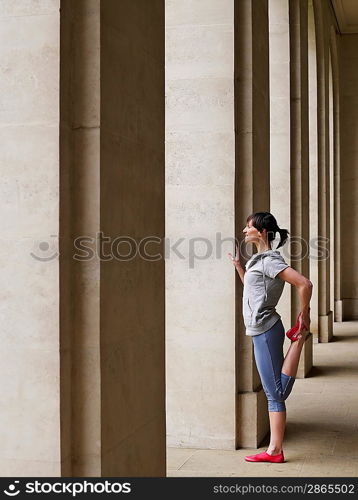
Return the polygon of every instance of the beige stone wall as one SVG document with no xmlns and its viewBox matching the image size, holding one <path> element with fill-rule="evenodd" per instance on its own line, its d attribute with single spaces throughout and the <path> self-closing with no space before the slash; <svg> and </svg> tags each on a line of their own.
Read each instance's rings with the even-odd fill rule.
<svg viewBox="0 0 358 500">
<path fill-rule="evenodd" d="M 226 254 L 233 247 L 228 243 L 222 245 L 221 257 L 217 256 L 215 245 L 215 233 L 221 233 L 222 237 L 234 238 L 234 93 L 233 40 L 234 0 L 166 0 L 166 235 L 171 244 L 183 237 L 185 241 L 178 247 L 183 259 L 171 252 L 166 262 L 166 289 L 167 441 L 170 446 L 213 448 L 235 448 L 235 271 Z M 207 239 L 214 247 L 207 259 L 196 259 L 191 267 L 189 257 L 189 242 L 191 238 L 197 255 L 205 255 L 208 248 L 206 243 L 193 240 L 198 237 Z"/>
<path fill-rule="evenodd" d="M 358 34 L 341 35 L 341 55 L 340 59 L 341 85 L 341 166 L 341 197 L 342 201 L 341 208 L 342 240 L 342 294 L 344 319 L 358 319 L 358 274 L 356 262 L 358 243 L 356 227 L 358 222 L 356 217 L 358 200 L 358 173 L 356 168 L 358 160 L 358 143 L 357 139 L 358 115 Z"/>
<path fill-rule="evenodd" d="M 60 474 L 59 314 L 59 264 L 58 260 L 59 204 L 59 148 L 58 144 L 59 130 L 59 0 L 50 0 L 43 2 L 9 1 L 0 4 L 1 41 L 0 98 L 1 148 L 0 152 L 1 184 L 0 204 L 1 214 L 1 245 L 0 256 L 1 278 L 1 341 L 0 364 L 1 393 L 0 430 L 0 468 L 2 476 L 56 476 Z"/>
<path fill-rule="evenodd" d="M 111 237 L 129 236 L 138 244 L 145 237 L 156 237 L 161 242 L 147 245 L 148 255 L 163 255 L 159 261 L 144 257 L 144 247 L 139 247 L 142 253 L 131 260 L 101 261 L 100 309 L 101 351 L 101 420 L 102 474 L 112 476 L 121 474 L 133 476 L 165 476 L 165 334 L 164 232 L 165 228 L 164 209 L 164 47 L 164 0 L 125 2 L 107 1 L 101 3 L 101 133 L 100 226 L 105 235 Z M 129 252 L 126 244 L 117 247 L 121 255 Z"/>
</svg>

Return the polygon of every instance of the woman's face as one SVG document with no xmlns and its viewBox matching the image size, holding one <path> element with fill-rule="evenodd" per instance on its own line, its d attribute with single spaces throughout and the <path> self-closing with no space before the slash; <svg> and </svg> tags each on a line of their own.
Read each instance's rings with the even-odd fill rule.
<svg viewBox="0 0 358 500">
<path fill-rule="evenodd" d="M 260 240 L 261 233 L 252 225 L 252 220 L 250 220 L 247 224 L 243 230 L 243 232 L 245 235 L 245 242 L 248 243 L 258 243 Z"/>
</svg>

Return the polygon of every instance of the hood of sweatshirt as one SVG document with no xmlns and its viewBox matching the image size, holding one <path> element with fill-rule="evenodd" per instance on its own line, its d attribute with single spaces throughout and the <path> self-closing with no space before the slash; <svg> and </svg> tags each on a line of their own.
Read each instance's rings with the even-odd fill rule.
<svg viewBox="0 0 358 500">
<path fill-rule="evenodd" d="M 266 251 L 254 254 L 247 262 L 245 266 L 246 271 L 247 270 L 258 262 L 260 262 L 262 271 L 264 284 L 265 294 L 265 300 L 267 300 L 267 295 L 266 278 L 264 270 L 264 266 L 265 258 L 269 257 L 272 259 L 277 259 L 281 261 L 282 261 L 282 257 L 281 253 L 277 250 L 268 250 Z"/>
</svg>

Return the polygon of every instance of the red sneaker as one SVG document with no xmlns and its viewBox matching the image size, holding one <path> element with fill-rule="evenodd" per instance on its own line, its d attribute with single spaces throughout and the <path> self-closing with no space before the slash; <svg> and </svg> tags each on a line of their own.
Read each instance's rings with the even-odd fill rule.
<svg viewBox="0 0 358 500">
<path fill-rule="evenodd" d="M 299 320 L 301 313 L 299 313 L 296 323 L 293 327 L 286 332 L 286 336 L 292 341 L 296 341 L 299 339 L 298 336 L 295 336 L 297 332 L 299 329 L 299 325 L 300 321 Z"/>
<path fill-rule="evenodd" d="M 283 451 L 279 454 L 275 455 L 271 455 L 266 452 L 261 453 L 254 455 L 244 457 L 246 461 L 251 462 L 264 462 L 279 463 L 283 463 L 284 461 L 284 456 Z"/>
</svg>

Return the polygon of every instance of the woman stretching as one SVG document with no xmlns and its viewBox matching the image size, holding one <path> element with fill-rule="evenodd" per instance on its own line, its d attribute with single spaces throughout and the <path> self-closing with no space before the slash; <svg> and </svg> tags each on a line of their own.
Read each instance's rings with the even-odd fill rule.
<svg viewBox="0 0 358 500">
<path fill-rule="evenodd" d="M 270 443 L 266 452 L 244 457 L 247 462 L 284 462 L 283 446 L 286 418 L 286 410 L 285 401 L 291 392 L 296 376 L 301 353 L 310 325 L 310 301 L 312 293 L 312 282 L 289 266 L 285 261 L 278 250 L 272 250 L 271 245 L 276 233 L 280 233 L 280 242 L 277 248 L 283 245 L 287 239 L 288 231 L 278 227 L 275 217 L 270 212 L 256 212 L 247 217 L 247 224 L 243 231 L 246 243 L 254 243 L 258 252 L 252 256 L 243 269 L 238 251 L 235 258 L 229 254 L 244 285 L 243 296 L 243 313 L 246 335 L 252 336 L 255 360 L 263 388 L 267 398 L 270 424 Z M 275 308 L 282 294 L 285 281 L 297 287 L 300 299 L 300 312 L 295 326 L 286 334 L 291 340 L 291 345 L 284 359 L 283 354 L 283 347 L 285 332 L 281 318 Z"/>
</svg>

